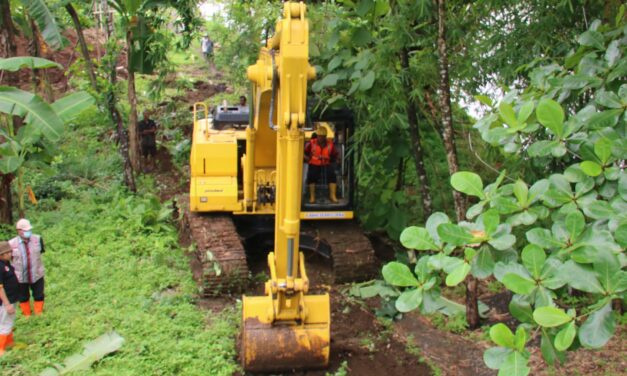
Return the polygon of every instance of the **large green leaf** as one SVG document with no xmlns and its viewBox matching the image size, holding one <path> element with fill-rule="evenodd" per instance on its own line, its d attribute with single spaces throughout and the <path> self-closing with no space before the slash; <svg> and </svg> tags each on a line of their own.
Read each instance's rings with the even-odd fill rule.
<svg viewBox="0 0 627 376">
<path fill-rule="evenodd" d="M 479 197 L 480 199 L 484 199 L 485 197 L 483 190 L 483 184 L 481 178 L 476 174 L 471 172 L 463 171 L 462 172 L 458 172 L 452 175 L 451 180 L 451 184 L 453 188 L 459 191 L 468 195 Z"/>
<path fill-rule="evenodd" d="M 421 250 L 434 250 L 438 249 L 428 232 L 425 228 L 415 226 L 411 226 L 403 230 L 400 237 L 400 241 L 403 246 L 410 249 Z"/>
<path fill-rule="evenodd" d="M 62 35 L 53 15 L 47 6 L 45 1 L 41 0 L 21 0 L 27 10 L 29 15 L 34 19 L 45 42 L 54 49 L 60 49 L 64 47 L 65 43 L 65 39 Z"/>
<path fill-rule="evenodd" d="M 550 155 L 552 151 L 559 143 L 559 141 L 551 140 L 553 141 L 545 140 L 541 140 L 531 144 L 527 151 L 530 157 L 542 157 Z"/>
<path fill-rule="evenodd" d="M 522 254 L 522 258 L 523 264 L 532 275 L 532 276 L 536 278 L 540 277 L 544 263 L 546 259 L 546 255 L 543 249 L 538 246 L 533 244 L 529 244 L 523 249 Z"/>
<path fill-rule="evenodd" d="M 514 351 L 506 357 L 505 361 L 501 365 L 499 371 L 498 376 L 527 376 L 531 370 L 527 365 L 528 359 L 523 356 L 520 352 Z"/>
<path fill-rule="evenodd" d="M 514 343 L 516 350 L 520 352 L 524 351 L 525 345 L 527 341 L 527 333 L 523 325 L 520 325 L 517 329 L 515 333 L 514 339 Z"/>
<path fill-rule="evenodd" d="M 558 248 L 564 246 L 564 244 L 555 238 L 549 230 L 541 228 L 535 228 L 526 232 L 526 237 L 529 242 L 543 248 Z"/>
<path fill-rule="evenodd" d="M 580 328 L 578 337 L 581 344 L 586 347 L 593 348 L 599 348 L 604 346 L 614 334 L 616 325 L 615 320 L 615 314 L 612 310 L 610 302 L 601 309 L 591 314 Z"/>
<path fill-rule="evenodd" d="M 37 69 L 52 68 L 56 68 L 63 69 L 63 66 L 53 61 L 37 57 L 27 56 L 22 56 L 20 57 L 4 58 L 0 58 L 0 70 L 6 70 L 14 72 L 22 68 Z"/>
<path fill-rule="evenodd" d="M 470 263 L 463 262 L 457 267 L 449 274 L 447 276 L 445 281 L 447 286 L 455 286 L 462 282 L 467 276 L 471 269 Z"/>
<path fill-rule="evenodd" d="M 604 40 L 603 35 L 599 32 L 595 30 L 589 30 L 579 35 L 577 42 L 583 46 L 592 47 L 602 50 L 604 48 Z"/>
<path fill-rule="evenodd" d="M 364 16 L 373 9 L 374 5 L 374 1 L 372 0 L 360 0 L 355 9 L 356 14 L 362 17 Z"/>
<path fill-rule="evenodd" d="M 563 128 L 564 114 L 563 110 L 559 103 L 553 100 L 549 99 L 544 99 L 540 101 L 536 110 L 536 115 L 538 119 L 542 124 L 553 132 L 556 136 L 561 137 L 563 132 Z"/>
<path fill-rule="evenodd" d="M 17 156 L 3 156 L 0 160 L 0 172 L 3 174 L 9 174 L 15 172 L 24 162 L 24 158 Z"/>
<path fill-rule="evenodd" d="M 536 283 L 532 280 L 522 277 L 517 274 L 512 273 L 508 273 L 503 276 L 502 283 L 510 290 L 516 293 L 525 295 L 531 293 L 536 286 Z"/>
<path fill-rule="evenodd" d="M 574 321 L 573 321 L 557 333 L 555 340 L 555 348 L 559 351 L 566 351 L 571 345 L 575 337 L 577 332 L 576 325 Z"/>
<path fill-rule="evenodd" d="M 565 354 L 559 351 L 555 348 L 553 344 L 554 340 L 547 331 L 545 328 L 542 329 L 541 344 L 540 346 L 542 355 L 546 362 L 550 365 L 555 365 L 556 362 L 565 362 Z"/>
<path fill-rule="evenodd" d="M 40 98 L 34 94 L 11 87 L 0 86 L 0 112 L 2 112 L 22 117 L 26 116 L 25 121 L 40 129 L 43 135 L 51 141 L 56 141 L 60 139 L 64 126 L 63 122 L 51 107 Z"/>
<path fill-rule="evenodd" d="M 374 71 L 368 71 L 364 76 L 359 79 L 359 91 L 366 91 L 370 90 L 370 89 L 374 83 L 375 75 L 374 76 Z"/>
<path fill-rule="evenodd" d="M 529 298 L 525 296 L 516 294 L 512 298 L 509 304 L 509 309 L 511 313 L 515 318 L 524 323 L 533 323 L 533 314 L 532 310 L 531 305 L 528 300 Z"/>
<path fill-rule="evenodd" d="M 596 259 L 594 261 L 593 268 L 598 278 L 605 290 L 610 293 L 614 293 L 615 292 L 619 282 L 619 274 L 621 267 L 620 262 L 612 252 L 606 249 L 598 250 Z"/>
<path fill-rule="evenodd" d="M 442 242 L 440 238 L 437 230 L 440 224 L 445 223 L 450 223 L 450 220 L 446 214 L 441 212 L 434 212 L 427 220 L 425 226 L 431 237 L 437 244 L 441 244 Z M 627 179 L 624 180 L 627 182 Z"/>
<path fill-rule="evenodd" d="M 483 357 L 485 364 L 490 368 L 495 370 L 499 369 L 507 357 L 512 351 L 511 349 L 503 347 L 493 347 L 488 349 L 484 352 Z"/>
<path fill-rule="evenodd" d="M 469 232 L 463 228 L 455 224 L 449 223 L 443 223 L 438 226 L 437 231 L 442 241 L 449 243 L 456 246 L 461 246 L 467 244 L 472 241 L 473 235 Z"/>
<path fill-rule="evenodd" d="M 492 341 L 498 345 L 503 347 L 510 348 L 514 348 L 514 335 L 510 329 L 506 325 L 502 323 L 498 323 L 490 328 L 489 334 Z"/>
<path fill-rule="evenodd" d="M 372 36 L 369 30 L 365 27 L 361 26 L 354 30 L 352 37 L 352 40 L 355 45 L 359 47 L 364 46 L 371 42 L 372 40 Z"/>
<path fill-rule="evenodd" d="M 599 159 L 603 164 L 607 163 L 612 155 L 612 141 L 606 138 L 602 138 L 594 143 L 594 154 L 596 154 Z"/>
<path fill-rule="evenodd" d="M 509 103 L 502 102 L 499 106 L 499 114 L 501 118 L 505 123 L 511 127 L 516 127 L 518 126 L 518 122 L 513 108 Z"/>
<path fill-rule="evenodd" d="M 382 272 L 384 278 L 386 282 L 392 285 L 397 286 L 403 287 L 414 286 L 418 286 L 419 284 L 417 280 L 407 265 L 403 264 L 399 262 L 390 262 L 383 267 Z"/>
<path fill-rule="evenodd" d="M 80 92 L 76 92 L 66 96 L 54 102 L 51 106 L 60 118 L 66 123 L 72 120 L 82 112 L 90 107 L 95 103 L 95 99 L 87 92 L 82 91 Z"/>
<path fill-rule="evenodd" d="M 483 223 L 485 232 L 488 234 L 493 234 L 496 230 L 500 222 L 500 217 L 498 212 L 494 209 L 490 209 L 484 213 L 480 216 L 479 221 Z"/>
<path fill-rule="evenodd" d="M 398 311 L 403 312 L 409 312 L 418 308 L 422 301 L 423 295 L 422 289 L 410 289 L 403 292 L 396 301 L 395 305 Z"/>
<path fill-rule="evenodd" d="M 571 260 L 569 260 L 562 265 L 559 269 L 560 277 L 565 280 L 571 287 L 581 291 L 600 294 L 604 292 L 604 289 L 600 283 L 595 273 L 588 267 L 578 264 Z"/>
<path fill-rule="evenodd" d="M 587 175 L 593 177 L 599 176 L 603 171 L 603 167 L 596 162 L 592 161 L 583 161 L 580 165 L 582 171 Z"/>
<path fill-rule="evenodd" d="M 568 214 L 565 219 L 565 225 L 568 232 L 571 243 L 575 241 L 583 231 L 585 226 L 585 220 L 583 215 L 580 211 L 576 210 Z"/>
<path fill-rule="evenodd" d="M 471 264 L 472 268 L 472 272 L 473 276 L 483 279 L 489 277 L 492 273 L 494 269 L 495 262 L 490 247 L 482 246 L 474 258 Z"/>
<path fill-rule="evenodd" d="M 544 327 L 554 327 L 562 325 L 573 320 L 574 319 L 561 309 L 555 307 L 547 306 L 538 308 L 534 311 L 533 316 L 534 320 L 540 325 Z"/>
</svg>

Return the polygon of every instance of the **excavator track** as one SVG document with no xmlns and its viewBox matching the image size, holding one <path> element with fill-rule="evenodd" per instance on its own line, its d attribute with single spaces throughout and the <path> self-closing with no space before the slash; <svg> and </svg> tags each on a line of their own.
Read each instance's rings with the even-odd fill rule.
<svg viewBox="0 0 627 376">
<path fill-rule="evenodd" d="M 189 202 L 187 197 L 181 197 L 178 202 L 183 213 L 182 223 L 191 240 L 195 245 L 195 257 L 202 267 L 202 275 L 197 277 L 202 284 L 204 296 L 213 296 L 225 293 L 240 293 L 247 287 L 249 272 L 246 260 L 246 254 L 230 214 L 214 213 L 197 213 L 189 211 Z"/>
<path fill-rule="evenodd" d="M 363 233 L 363 231 L 355 221 L 318 221 L 312 224 L 317 234 L 318 238 L 327 243 L 332 250 L 331 256 L 335 283 L 343 283 L 365 281 L 375 277 L 379 268 L 379 263 L 369 239 Z"/>
</svg>

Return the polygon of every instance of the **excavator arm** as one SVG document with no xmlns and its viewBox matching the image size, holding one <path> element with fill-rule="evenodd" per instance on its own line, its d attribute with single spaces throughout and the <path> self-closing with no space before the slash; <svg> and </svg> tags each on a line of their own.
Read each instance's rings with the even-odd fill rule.
<svg viewBox="0 0 627 376">
<path fill-rule="evenodd" d="M 243 319 L 240 357 L 244 368 L 249 371 L 262 372 L 327 367 L 330 345 L 330 304 L 328 295 L 308 295 L 309 283 L 305 268 L 304 256 L 299 250 L 300 218 L 307 82 L 315 77 L 315 70 L 309 65 L 308 56 L 309 43 L 308 34 L 308 22 L 305 16 L 306 8 L 303 3 L 286 2 L 283 17 L 277 22 L 276 33 L 262 50 L 256 63 L 248 68 L 248 77 L 253 83 L 254 125 L 248 128 L 246 133 L 247 147 L 244 162 L 244 205 L 249 206 L 254 205 L 253 186 L 255 163 L 260 163 L 255 156 L 259 154 L 257 148 L 276 147 L 276 192 L 274 252 L 268 254 L 270 278 L 265 285 L 265 296 L 255 297 L 243 296 Z M 276 134 L 276 141 L 271 144 L 258 142 L 270 129 Z"/>
</svg>

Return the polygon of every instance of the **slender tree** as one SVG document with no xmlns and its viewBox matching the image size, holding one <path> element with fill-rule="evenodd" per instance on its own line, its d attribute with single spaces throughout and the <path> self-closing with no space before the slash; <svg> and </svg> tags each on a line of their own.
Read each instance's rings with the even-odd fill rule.
<svg viewBox="0 0 627 376">
<path fill-rule="evenodd" d="M 424 154 L 421 142 L 421 136 L 419 127 L 417 114 L 418 108 L 416 100 L 411 94 L 413 90 L 411 78 L 409 76 L 409 52 L 407 48 L 403 48 L 400 54 L 401 66 L 405 75 L 403 83 L 407 97 L 407 116 L 410 133 L 413 158 L 419 182 L 423 209 L 423 217 L 428 218 L 432 211 L 432 200 L 429 188 L 429 183 L 427 174 L 424 163 Z"/>
<path fill-rule="evenodd" d="M 77 35 L 80 47 L 81 53 L 82 53 L 88 75 L 92 89 L 96 92 L 98 92 L 98 88 L 97 81 L 94 68 L 85 39 L 83 29 L 76 11 L 72 4 L 73 3 L 68 2 L 65 6 L 66 10 L 70 16 L 74 25 Z"/>
<path fill-rule="evenodd" d="M 440 80 L 440 104 L 442 121 L 442 133 L 446 152 L 449 171 L 451 176 L 459 171 L 459 166 L 453 128 L 448 61 L 448 55 L 446 37 L 446 4 L 445 0 L 437 0 L 438 14 L 438 35 L 437 40 L 439 60 Z M 466 279 L 466 316 L 470 329 L 478 328 L 479 324 L 478 298 L 477 291 L 477 281 L 471 274 Z M 466 202 L 460 191 L 453 190 L 453 192 L 457 222 L 465 220 L 466 206 Z"/>
<path fill-rule="evenodd" d="M 117 101 L 114 89 L 117 80 L 116 59 L 110 59 L 108 68 L 110 85 L 109 89 L 105 95 L 106 104 L 112 121 L 116 128 L 120 153 L 123 163 L 123 173 L 125 185 L 132 192 L 136 192 L 136 187 L 134 173 L 129 153 L 129 145 L 127 133 L 125 131 L 122 117 L 117 107 Z M 108 40 L 111 36 L 112 32 L 112 23 L 105 21 L 105 32 Z M 105 15 L 108 21 L 108 8 L 105 8 Z"/>
<path fill-rule="evenodd" d="M 130 109 L 129 110 L 128 132 L 129 144 L 129 155 L 133 170 L 138 172 L 140 169 L 140 161 L 139 136 L 137 126 L 138 122 L 137 105 L 137 98 L 135 82 L 135 71 L 131 64 L 132 54 L 131 50 L 133 45 L 132 30 L 129 28 L 126 33 L 127 57 L 127 70 L 128 74 L 127 83 L 127 92 Z"/>
</svg>

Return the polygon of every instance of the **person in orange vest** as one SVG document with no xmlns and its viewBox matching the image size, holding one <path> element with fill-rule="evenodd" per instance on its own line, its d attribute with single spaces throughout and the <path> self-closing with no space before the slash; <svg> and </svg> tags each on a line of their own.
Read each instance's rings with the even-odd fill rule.
<svg viewBox="0 0 627 376">
<path fill-rule="evenodd" d="M 19 284 L 19 294 L 20 308 L 24 316 L 29 317 L 31 313 L 30 299 L 31 293 L 34 300 L 33 306 L 35 315 L 39 315 L 43 313 L 44 301 L 44 268 L 42 260 L 42 255 L 45 251 L 43 239 L 38 235 L 32 234 L 32 224 L 26 219 L 23 218 L 17 221 L 16 228 L 18 236 L 8 241 L 12 251 L 12 262 L 15 268 L 16 274 Z"/>
<path fill-rule="evenodd" d="M 0 356 L 4 355 L 5 349 L 14 344 L 13 335 L 13 329 L 16 312 L 14 304 L 18 299 L 18 281 L 16 277 L 15 270 L 11 264 L 12 250 L 8 242 L 4 241 L 0 243 Z"/>
<path fill-rule="evenodd" d="M 305 147 L 304 153 L 306 162 L 308 162 L 307 182 L 309 189 L 309 203 L 315 203 L 315 185 L 321 180 L 329 184 L 329 198 L 332 203 L 338 203 L 336 178 L 332 164 L 338 159 L 338 153 L 331 140 L 327 140 L 327 132 L 326 128 L 321 126 L 317 130 L 317 138 L 310 141 Z"/>
</svg>

